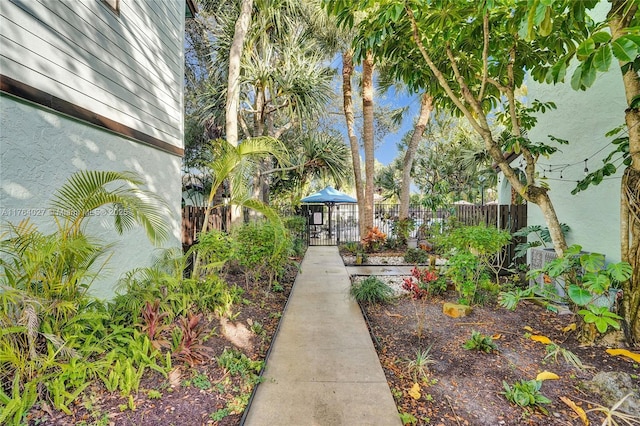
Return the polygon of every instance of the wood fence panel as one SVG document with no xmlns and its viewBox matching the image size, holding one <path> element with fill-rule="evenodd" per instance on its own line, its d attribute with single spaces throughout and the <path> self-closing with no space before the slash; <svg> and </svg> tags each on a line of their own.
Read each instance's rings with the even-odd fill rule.
<svg viewBox="0 0 640 426">
<path fill-rule="evenodd" d="M 198 233 L 202 230 L 206 211 L 206 207 L 192 206 L 186 206 L 182 208 L 182 244 L 184 249 L 188 248 L 196 242 Z M 230 213 L 230 209 L 224 207 L 212 209 L 209 219 L 209 224 L 208 228 L 223 231 L 227 230 L 231 220 Z"/>
</svg>

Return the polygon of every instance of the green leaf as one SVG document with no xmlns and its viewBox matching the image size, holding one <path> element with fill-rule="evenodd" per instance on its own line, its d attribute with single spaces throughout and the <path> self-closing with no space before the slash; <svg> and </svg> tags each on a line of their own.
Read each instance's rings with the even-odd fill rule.
<svg viewBox="0 0 640 426">
<path fill-rule="evenodd" d="M 567 66 L 566 61 L 562 60 L 551 67 L 548 74 L 551 80 L 550 82 L 556 83 L 563 81 L 566 74 Z"/>
<path fill-rule="evenodd" d="M 605 259 L 604 255 L 597 253 L 588 253 L 590 254 L 585 254 L 580 257 L 580 263 L 587 271 L 594 272 L 598 271 L 603 269 L 605 265 Z"/>
<path fill-rule="evenodd" d="M 592 34 L 591 39 L 597 44 L 607 43 L 611 40 L 611 36 L 609 33 L 602 31 Z"/>
<path fill-rule="evenodd" d="M 568 294 L 571 300 L 577 305 L 582 306 L 586 306 L 592 299 L 592 294 L 588 291 L 582 288 L 575 284 L 570 284 L 568 290 Z"/>
<path fill-rule="evenodd" d="M 610 263 L 607 267 L 607 271 L 610 275 L 612 279 L 618 282 L 622 282 L 628 280 L 632 275 L 632 268 L 630 264 L 626 262 L 620 262 L 618 263 Z"/>
<path fill-rule="evenodd" d="M 584 284 L 588 291 L 593 294 L 598 295 L 602 294 L 610 287 L 611 281 L 607 275 L 603 273 L 589 273 L 584 275 Z"/>
<path fill-rule="evenodd" d="M 612 56 L 610 48 L 608 45 L 603 45 L 596 51 L 593 59 L 593 63 L 597 71 L 606 72 L 609 68 L 611 64 L 612 60 Z"/>
<path fill-rule="evenodd" d="M 550 6 L 545 8 L 545 13 L 544 18 L 540 24 L 540 35 L 545 36 L 547 36 L 552 33 L 553 25 L 551 17 L 551 10 Z"/>
<path fill-rule="evenodd" d="M 591 87 L 595 81 L 596 77 L 596 69 L 593 65 L 593 58 L 589 58 L 582 64 L 583 66 L 581 80 L 582 85 L 587 88 Z"/>
<path fill-rule="evenodd" d="M 637 95 L 633 97 L 630 103 L 630 108 L 635 109 L 639 108 L 640 106 L 640 95 Z"/>
<path fill-rule="evenodd" d="M 575 90 L 580 90 L 582 87 L 582 64 L 581 64 L 576 67 L 576 68 L 572 76 L 571 81 L 571 87 Z"/>
<path fill-rule="evenodd" d="M 576 53 L 579 60 L 584 60 L 588 58 L 595 50 L 595 43 L 593 39 L 589 38 L 581 43 L 578 47 Z"/>
<path fill-rule="evenodd" d="M 613 53 L 616 57 L 618 59 L 623 62 L 630 62 L 634 60 L 638 54 L 639 47 L 633 39 L 628 36 L 623 36 L 613 41 L 612 45 Z"/>
</svg>

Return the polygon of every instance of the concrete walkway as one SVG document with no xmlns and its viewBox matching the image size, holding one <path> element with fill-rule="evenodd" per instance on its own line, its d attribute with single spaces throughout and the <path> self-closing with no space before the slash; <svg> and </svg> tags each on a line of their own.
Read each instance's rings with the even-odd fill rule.
<svg viewBox="0 0 640 426">
<path fill-rule="evenodd" d="M 259 384 L 244 423 L 248 426 L 361 425 L 401 425 L 397 409 L 358 305 L 348 295 L 350 283 L 346 269 L 336 247 L 309 247 L 304 259 L 266 365 L 263 383 Z"/>
</svg>

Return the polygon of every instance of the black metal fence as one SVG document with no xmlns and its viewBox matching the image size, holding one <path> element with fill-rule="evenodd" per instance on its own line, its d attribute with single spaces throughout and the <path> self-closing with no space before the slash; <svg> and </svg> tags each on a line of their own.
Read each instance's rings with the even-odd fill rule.
<svg viewBox="0 0 640 426">
<path fill-rule="evenodd" d="M 416 225 L 410 237 L 416 238 L 420 226 L 424 224 L 430 225 L 444 221 L 451 216 L 456 216 L 457 220 L 466 225 L 477 225 L 481 223 L 514 233 L 527 225 L 527 205 L 456 205 L 433 211 L 420 206 L 410 206 L 409 215 L 414 221 Z M 358 207 L 354 204 L 337 204 L 333 205 L 317 204 L 303 205 L 299 213 L 307 218 L 308 225 L 306 238 L 309 246 L 328 246 L 360 241 L 358 221 Z M 376 204 L 374 210 L 374 225 L 382 232 L 388 235 L 393 235 L 393 225 L 399 216 L 399 204 Z M 523 239 L 514 237 L 510 245 L 503 250 L 500 263 L 505 267 L 509 266 L 514 260 L 515 248 Z"/>
</svg>

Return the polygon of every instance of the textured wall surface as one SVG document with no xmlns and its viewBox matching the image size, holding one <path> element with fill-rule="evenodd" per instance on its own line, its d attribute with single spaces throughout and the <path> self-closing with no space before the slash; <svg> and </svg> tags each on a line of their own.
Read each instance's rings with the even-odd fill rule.
<svg viewBox="0 0 640 426">
<path fill-rule="evenodd" d="M 144 178 L 148 188 L 163 197 L 171 207 L 171 236 L 165 247 L 180 247 L 180 203 L 181 197 L 180 158 L 65 117 L 6 96 L 0 96 L 0 212 L 2 221 L 18 222 L 29 215 L 38 224 L 51 224 L 51 216 L 40 214 L 48 204 L 52 195 L 74 171 L 85 169 L 96 170 L 134 171 Z M 121 236 L 114 232 L 112 217 L 92 217 L 87 233 L 100 237 L 104 242 L 115 243 L 111 259 L 92 287 L 92 293 L 100 297 L 108 297 L 112 295 L 114 285 L 122 273 L 137 267 L 150 265 L 156 248 L 149 243 L 143 231 L 139 229 Z"/>
<path fill-rule="evenodd" d="M 114 14 L 103 2 L 96 0 L 51 1 L 47 0 L 0 1 L 0 27 L 1 39 L 0 72 L 9 77 L 154 137 L 182 149 L 184 57 L 183 53 L 185 0 L 142 1 L 136 0 L 121 0 L 119 15 Z"/>
<path fill-rule="evenodd" d="M 529 83 L 529 100 L 554 101 L 558 108 L 540 116 L 536 127 L 528 133 L 532 141 L 542 141 L 553 145 L 548 135 L 568 140 L 571 144 L 559 146 L 561 151 L 548 158 L 542 158 L 538 170 L 542 175 L 545 164 L 551 190 L 550 195 L 560 220 L 572 227 L 568 237 L 568 244 L 581 244 L 585 251 L 604 253 L 609 261 L 620 261 L 620 181 L 622 169 L 613 177 L 574 196 L 570 194 L 577 181 L 584 177 L 584 160 L 588 159 L 587 165 L 590 172 L 603 166 L 602 160 L 612 150 L 611 139 L 604 136 L 606 132 L 624 123 L 625 98 L 620 73 L 616 69 L 606 74 L 599 74 L 595 85 L 586 91 L 573 91 L 569 84 L 552 86 Z M 529 224 L 546 224 L 537 206 L 529 205 Z M 567 72 L 568 80 L 572 71 Z M 548 172 L 550 165 L 554 171 Z"/>
</svg>

